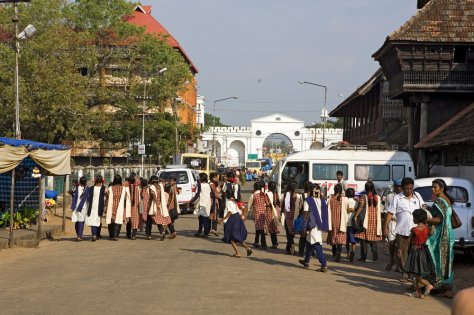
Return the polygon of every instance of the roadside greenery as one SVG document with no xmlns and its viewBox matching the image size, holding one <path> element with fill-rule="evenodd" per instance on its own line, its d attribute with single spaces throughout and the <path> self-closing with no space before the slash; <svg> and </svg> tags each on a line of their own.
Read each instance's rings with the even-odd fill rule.
<svg viewBox="0 0 474 315">
<path fill-rule="evenodd" d="M 132 155 L 141 138 L 141 125 L 143 109 L 143 95 L 147 97 L 146 108 L 147 154 L 166 156 L 175 150 L 175 128 L 178 129 L 179 146 L 184 150 L 186 142 L 195 131 L 189 126 L 178 125 L 171 114 L 165 114 L 165 109 L 170 108 L 172 101 L 192 78 L 188 65 L 178 51 L 168 45 L 165 38 L 145 34 L 144 29 L 126 22 L 135 6 L 126 0 L 78 0 L 73 2 L 65 0 L 34 0 L 28 4 L 20 4 L 20 30 L 28 24 L 35 25 L 37 32 L 34 36 L 21 44 L 20 59 L 20 117 L 22 138 L 51 143 L 60 143 L 65 140 L 93 140 L 114 143 L 132 144 Z M 9 5 L 0 10 L 0 31 L 6 34 L 0 42 L 0 130 L 1 135 L 14 136 L 14 117 L 15 107 L 14 76 L 15 56 L 12 48 L 13 28 L 12 20 L 13 8 Z M 161 76 L 157 72 L 165 66 L 168 70 Z"/>
</svg>

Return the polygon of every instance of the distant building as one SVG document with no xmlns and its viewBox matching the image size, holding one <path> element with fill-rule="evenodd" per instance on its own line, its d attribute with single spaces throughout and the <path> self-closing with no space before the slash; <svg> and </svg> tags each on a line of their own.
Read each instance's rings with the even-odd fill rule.
<svg viewBox="0 0 474 315">
<path fill-rule="evenodd" d="M 342 141 L 342 129 L 337 129 L 329 128 L 324 130 L 321 128 L 306 128 L 303 121 L 283 114 L 276 113 L 268 116 L 258 118 L 251 120 L 251 127 L 212 127 L 207 131 L 202 134 L 202 139 L 198 147 L 198 151 L 207 153 L 211 153 L 215 152 L 218 162 L 227 166 L 242 166 L 249 158 L 254 156 L 259 158 L 266 157 L 273 157 L 275 160 L 289 153 L 307 150 L 314 148 L 319 148 L 323 146 L 323 132 L 324 134 L 324 144 Z"/>
</svg>

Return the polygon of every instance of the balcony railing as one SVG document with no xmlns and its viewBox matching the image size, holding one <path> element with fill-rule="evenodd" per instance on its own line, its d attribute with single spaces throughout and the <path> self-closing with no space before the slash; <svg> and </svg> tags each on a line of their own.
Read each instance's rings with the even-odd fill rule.
<svg viewBox="0 0 474 315">
<path fill-rule="evenodd" d="M 457 86 L 469 86 L 470 89 L 473 89 L 474 85 L 474 71 L 404 71 L 404 85 L 416 85 L 439 86 L 450 86 L 448 87 Z"/>
</svg>

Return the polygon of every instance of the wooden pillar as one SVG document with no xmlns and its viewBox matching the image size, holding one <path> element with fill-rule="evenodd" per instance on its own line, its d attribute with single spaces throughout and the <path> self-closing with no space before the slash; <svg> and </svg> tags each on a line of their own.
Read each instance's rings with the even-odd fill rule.
<svg viewBox="0 0 474 315">
<path fill-rule="evenodd" d="M 427 136 L 428 126 L 428 107 L 427 109 L 428 104 L 426 100 L 423 100 L 420 104 L 420 135 L 419 139 L 420 141 Z M 418 169 L 417 176 L 422 178 L 424 177 L 428 177 L 429 173 L 428 164 L 426 160 L 426 149 L 418 149 Z"/>
<path fill-rule="evenodd" d="M 14 215 L 14 200 L 15 180 L 15 167 L 11 172 L 11 180 L 10 207 L 10 218 L 9 237 L 9 246 L 11 249 L 14 245 L 13 233 Z"/>
<path fill-rule="evenodd" d="M 39 213 L 37 225 L 37 237 L 38 245 L 41 240 L 42 228 L 42 222 L 43 214 L 45 214 L 45 178 L 43 174 L 39 179 Z"/>
<path fill-rule="evenodd" d="M 414 116 L 414 108 L 412 104 L 410 104 L 406 109 L 407 113 L 408 131 L 408 143 L 407 141 L 409 151 L 412 156 L 413 156 L 414 145 L 413 140 Z"/>
<path fill-rule="evenodd" d="M 66 221 L 65 219 L 67 201 L 66 203 L 67 197 L 67 192 L 69 189 L 69 175 L 65 175 L 67 176 L 64 176 L 63 195 L 63 204 L 62 223 L 62 232 L 64 233 L 66 230 Z"/>
</svg>

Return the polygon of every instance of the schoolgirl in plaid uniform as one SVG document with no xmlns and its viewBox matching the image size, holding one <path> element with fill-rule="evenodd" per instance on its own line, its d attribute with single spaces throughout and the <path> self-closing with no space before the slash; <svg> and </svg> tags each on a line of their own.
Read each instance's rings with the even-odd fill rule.
<svg viewBox="0 0 474 315">
<path fill-rule="evenodd" d="M 160 241 L 165 239 L 164 227 L 172 223 L 167 207 L 168 201 L 166 198 L 165 190 L 163 182 L 157 182 L 152 186 L 151 193 L 152 199 L 155 205 L 155 209 L 154 220 L 155 224 L 157 224 L 160 234 Z"/>
<path fill-rule="evenodd" d="M 378 260 L 377 241 L 383 240 L 382 239 L 381 206 L 373 182 L 367 182 L 365 185 L 365 194 L 360 197 L 357 211 L 354 217 L 356 221 L 362 210 L 366 210 L 364 221 L 363 223 L 364 231 L 355 234 L 356 238 L 360 239 L 361 255 L 360 261 L 365 261 L 367 257 L 367 253 L 368 245 L 370 245 L 374 261 Z"/>
<path fill-rule="evenodd" d="M 346 233 L 347 229 L 347 222 L 348 218 L 347 214 L 348 200 L 347 198 L 343 196 L 343 189 L 341 184 L 336 184 L 334 188 L 334 195 L 331 196 L 328 205 L 329 212 L 331 215 L 331 223 L 330 238 L 329 242 L 332 247 L 333 257 L 335 261 L 339 262 L 341 258 L 342 246 L 346 244 L 347 237 Z"/>
<path fill-rule="evenodd" d="M 218 236 L 217 229 L 219 209 L 218 194 L 218 187 L 217 189 L 219 175 L 216 173 L 211 173 L 210 176 L 211 199 L 211 203 L 212 202 L 210 211 L 211 229 L 210 234 L 211 232 L 214 236 Z"/>
<path fill-rule="evenodd" d="M 296 185 L 295 183 L 291 183 L 287 185 L 286 190 L 282 198 L 282 212 L 285 216 L 285 228 L 287 241 L 286 250 L 287 254 L 294 254 L 294 246 L 293 248 L 295 234 L 294 227 L 294 223 L 295 217 L 297 217 L 299 213 L 301 199 L 298 193 L 295 192 Z"/>
<path fill-rule="evenodd" d="M 280 203 L 279 197 L 276 191 L 276 186 L 275 182 L 270 182 L 268 185 L 268 190 L 266 193 L 268 197 L 271 207 L 267 207 L 265 215 L 266 220 L 266 224 L 268 232 L 271 236 L 272 248 L 277 248 L 278 244 L 277 238 L 277 234 L 280 233 L 277 223 L 281 212 Z"/>
<path fill-rule="evenodd" d="M 147 221 L 148 212 L 150 205 L 150 194 L 147 180 L 142 178 L 140 180 L 140 191 L 139 212 L 141 216 L 141 224 L 146 223 Z"/>
<path fill-rule="evenodd" d="M 176 178 L 172 177 L 171 177 L 169 181 L 170 186 L 169 193 L 168 204 L 167 202 L 168 211 L 172 209 L 180 210 L 179 209 L 179 204 L 178 206 L 177 196 L 178 192 L 176 182 Z M 173 239 L 176 238 L 176 232 L 174 226 L 174 222 L 173 218 L 170 217 L 170 221 L 171 221 L 168 225 L 171 235 L 170 233 L 169 239 Z"/>
<path fill-rule="evenodd" d="M 130 211 L 130 197 L 126 189 L 122 185 L 122 177 L 119 175 L 115 175 L 114 180 L 112 186 L 108 188 L 107 193 L 107 210 L 106 223 L 108 224 L 109 236 L 111 239 L 117 241 L 120 233 L 121 227 L 125 220 L 128 211 Z"/>
<path fill-rule="evenodd" d="M 265 235 L 266 217 L 266 209 L 267 205 L 270 206 L 269 203 L 268 198 L 265 193 L 264 190 L 265 185 L 264 182 L 255 182 L 254 185 L 254 192 L 249 199 L 248 208 L 253 210 L 253 214 L 256 232 L 254 246 L 259 247 L 260 246 L 259 241 L 261 240 L 262 249 L 267 249 L 266 239 Z"/>
<path fill-rule="evenodd" d="M 143 199 L 147 198 L 149 199 L 148 203 L 149 205 L 146 212 L 145 210 L 143 216 L 145 223 L 145 233 L 146 239 L 151 239 L 152 226 L 156 221 L 156 216 L 158 212 L 160 203 L 155 202 L 158 195 L 157 190 L 158 181 L 159 183 L 158 177 L 154 175 L 150 177 L 147 192 L 142 191 L 142 195 Z"/>
<path fill-rule="evenodd" d="M 136 235 L 140 222 L 139 206 L 140 198 L 140 191 L 139 187 L 140 183 L 135 176 L 131 175 L 128 179 L 128 187 L 130 195 L 131 207 L 130 215 L 127 219 L 126 232 L 127 230 L 127 238 L 134 240 L 136 239 Z"/>
</svg>

